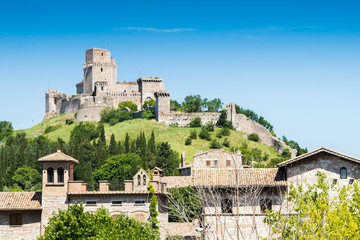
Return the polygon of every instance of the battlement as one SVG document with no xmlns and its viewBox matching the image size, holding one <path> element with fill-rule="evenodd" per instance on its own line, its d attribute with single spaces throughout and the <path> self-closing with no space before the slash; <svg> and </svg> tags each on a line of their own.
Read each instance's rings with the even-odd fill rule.
<svg viewBox="0 0 360 240">
<path fill-rule="evenodd" d="M 161 78 L 154 77 L 156 78 L 149 77 L 146 77 L 144 78 L 140 78 L 136 81 L 141 82 L 161 82 L 164 80 Z"/>
<path fill-rule="evenodd" d="M 86 50 L 86 63 L 96 62 L 100 62 L 107 63 L 105 62 L 112 63 L 111 54 L 108 50 L 104 49 L 95 48 L 91 48 L 91 49 Z"/>
<path fill-rule="evenodd" d="M 170 97 L 170 93 L 168 92 L 156 92 L 155 95 L 156 98 L 161 97 Z"/>
<path fill-rule="evenodd" d="M 120 82 L 116 82 L 116 84 L 121 85 L 137 85 L 139 84 L 135 81 L 122 81 Z"/>
</svg>

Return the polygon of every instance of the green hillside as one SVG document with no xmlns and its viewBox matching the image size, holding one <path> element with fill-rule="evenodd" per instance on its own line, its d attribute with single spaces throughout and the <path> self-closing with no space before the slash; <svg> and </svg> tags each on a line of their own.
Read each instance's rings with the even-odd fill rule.
<svg viewBox="0 0 360 240">
<path fill-rule="evenodd" d="M 166 141 L 171 145 L 173 149 L 180 153 L 185 151 L 187 163 L 194 161 L 193 160 L 193 156 L 197 150 L 206 151 L 210 149 L 208 141 L 200 139 L 193 140 L 191 145 L 185 146 L 185 140 L 190 134 L 190 129 L 195 129 L 199 132 L 201 128 L 177 127 L 166 127 L 162 124 L 158 124 L 155 120 L 135 119 L 115 124 L 117 125 L 111 126 L 105 123 L 105 131 L 107 140 L 110 140 L 111 135 L 114 133 L 117 140 L 123 141 L 127 132 L 132 139 L 136 138 L 140 131 L 144 131 L 147 138 L 149 138 L 152 131 L 154 131 L 157 142 Z M 15 133 L 20 132 L 25 132 L 29 138 L 40 134 L 45 136 L 54 141 L 59 137 L 67 141 L 69 140 L 71 131 L 80 122 L 76 122 L 70 125 L 65 124 L 66 119 L 70 119 L 75 118 L 73 114 L 64 115 L 63 114 L 42 122 L 30 128 L 21 130 L 16 130 Z M 277 152 L 272 148 L 263 144 L 247 140 L 244 139 L 244 133 L 231 130 L 231 134 L 228 138 L 231 146 L 241 146 L 245 141 L 249 148 L 256 148 L 261 150 L 264 154 L 268 154 L 270 159 L 278 156 Z M 58 126 L 57 130 L 45 134 L 45 129 L 49 126 Z M 215 132 L 211 133 L 212 138 L 215 138 L 216 132 L 221 130 L 219 128 L 215 128 Z"/>
</svg>

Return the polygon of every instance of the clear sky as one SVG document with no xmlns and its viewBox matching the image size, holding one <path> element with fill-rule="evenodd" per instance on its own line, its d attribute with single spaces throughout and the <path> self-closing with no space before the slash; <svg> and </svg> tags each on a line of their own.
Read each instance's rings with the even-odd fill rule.
<svg viewBox="0 0 360 240">
<path fill-rule="evenodd" d="M 197 94 L 209 98 L 221 98 L 224 103 L 235 102 L 242 107 L 250 108 L 273 124 L 277 135 L 284 135 L 310 150 L 323 146 L 360 158 L 359 102 L 360 49 L 360 4 L 356 1 L 319 1 L 315 0 L 257 1 L 203 1 L 195 0 L 135 1 L 90 1 L 15 1 L 2 1 L 0 8 L 0 120 L 10 120 L 16 128 L 27 128 L 42 121 L 45 110 L 45 90 L 50 89 L 69 94 L 75 94 L 75 84 L 82 80 L 82 67 L 85 57 L 85 50 L 94 47 L 108 49 L 116 60 L 118 67 L 118 81 L 135 81 L 139 76 L 163 77 L 167 91 L 171 92 L 171 98 L 181 102 L 186 95 Z"/>
</svg>

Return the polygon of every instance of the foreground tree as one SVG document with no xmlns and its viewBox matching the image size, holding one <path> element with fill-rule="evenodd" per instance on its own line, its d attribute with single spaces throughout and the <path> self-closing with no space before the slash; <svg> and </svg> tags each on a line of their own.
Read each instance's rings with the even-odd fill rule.
<svg viewBox="0 0 360 240">
<path fill-rule="evenodd" d="M 317 184 L 296 187 L 290 186 L 289 193 L 286 198 L 288 202 L 287 206 L 291 206 L 290 209 L 283 209 L 279 211 L 273 211 L 269 212 L 265 221 L 272 225 L 272 229 L 279 239 L 357 239 L 360 235 L 360 186 L 357 181 L 351 185 L 341 187 L 334 183 L 331 186 L 326 179 L 326 174 L 319 172 L 317 174 L 318 180 Z"/>
<path fill-rule="evenodd" d="M 61 210 L 51 218 L 45 230 L 45 234 L 37 239 L 40 240 L 80 239 L 104 239 L 113 240 L 121 239 L 125 240 L 132 239 L 142 239 L 151 240 L 159 239 L 159 232 L 155 229 L 151 228 L 151 224 L 142 222 L 129 217 L 125 214 L 121 214 L 118 219 L 113 219 L 109 214 L 108 210 L 103 208 L 99 209 L 94 213 L 84 212 L 84 207 L 81 205 L 72 205 L 66 210 Z"/>
</svg>

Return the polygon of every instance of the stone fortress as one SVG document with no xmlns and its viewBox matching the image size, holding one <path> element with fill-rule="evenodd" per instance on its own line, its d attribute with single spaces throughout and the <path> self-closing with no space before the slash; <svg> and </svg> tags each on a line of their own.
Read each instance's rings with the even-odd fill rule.
<svg viewBox="0 0 360 240">
<path fill-rule="evenodd" d="M 127 101 L 131 101 L 141 108 L 145 101 L 152 99 L 156 101 L 155 110 L 156 121 L 167 126 L 174 124 L 181 127 L 186 126 L 196 117 L 200 117 L 203 123 L 216 122 L 221 114 L 208 112 L 194 113 L 172 112 L 170 109 L 170 93 L 166 92 L 162 78 L 140 78 L 135 81 L 117 81 L 117 66 L 109 51 L 104 49 L 93 48 L 86 50 L 85 64 L 83 66 L 83 80 L 76 85 L 77 94 L 73 95 L 67 95 L 55 90 L 48 90 L 46 93 L 46 111 L 44 120 L 60 114 L 76 113 L 76 121 L 99 121 L 101 111 L 106 107 L 116 108 L 120 102 Z M 228 120 L 232 121 L 234 128 L 239 131 L 249 134 L 254 133 L 258 134 L 261 142 L 274 148 L 277 152 L 282 153 L 284 148 L 289 148 L 284 142 L 275 137 L 264 127 L 252 121 L 242 114 L 236 114 L 235 107 L 235 103 L 225 104 L 224 108 L 228 114 Z M 290 149 L 292 156 L 296 156 L 296 150 Z M 134 113 L 134 118 L 141 117 L 140 113 Z"/>
</svg>

